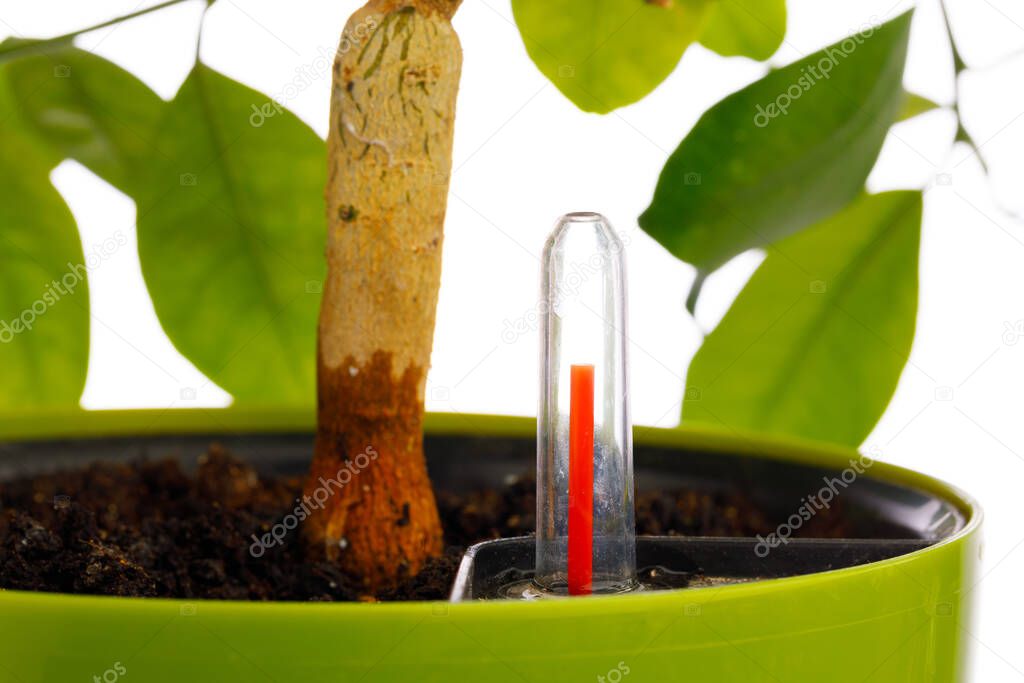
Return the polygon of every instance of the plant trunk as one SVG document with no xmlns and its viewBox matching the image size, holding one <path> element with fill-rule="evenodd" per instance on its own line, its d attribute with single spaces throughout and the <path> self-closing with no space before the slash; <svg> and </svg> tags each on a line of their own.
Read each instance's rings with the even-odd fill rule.
<svg viewBox="0 0 1024 683">
<path fill-rule="evenodd" d="M 449 20 L 461 0 L 370 0 L 347 24 L 334 65 L 328 151 L 329 177 L 326 189 L 328 273 L 320 315 L 318 365 L 318 426 L 313 466 L 304 492 L 315 509 L 305 529 L 313 548 L 363 580 L 367 593 L 385 589 L 419 570 L 427 558 L 441 552 L 441 527 L 423 453 L 422 433 L 425 380 L 430 358 L 440 277 L 443 230 L 450 169 L 455 103 L 461 68 L 461 47 Z"/>
</svg>

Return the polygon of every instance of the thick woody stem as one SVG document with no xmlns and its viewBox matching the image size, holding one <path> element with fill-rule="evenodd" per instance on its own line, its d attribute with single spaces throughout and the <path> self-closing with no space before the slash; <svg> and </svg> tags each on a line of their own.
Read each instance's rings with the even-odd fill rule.
<svg viewBox="0 0 1024 683">
<path fill-rule="evenodd" d="M 441 528 L 423 454 L 422 430 L 425 377 L 429 365 L 440 276 L 443 229 L 450 169 L 455 102 L 461 68 L 461 47 L 448 19 L 460 3 L 454 0 L 372 0 L 349 19 L 334 66 L 330 127 L 328 139 L 329 177 L 326 189 L 328 274 L 320 316 L 318 429 L 313 466 L 305 491 L 312 500 L 325 500 L 305 528 L 313 547 L 363 579 L 367 592 L 389 587 L 420 568 L 425 560 L 441 551 Z"/>
<path fill-rule="evenodd" d="M 417 4 L 423 7 L 425 12 L 432 8 L 435 11 L 450 20 L 454 15 L 461 4 L 463 0 L 423 0 Z"/>
</svg>

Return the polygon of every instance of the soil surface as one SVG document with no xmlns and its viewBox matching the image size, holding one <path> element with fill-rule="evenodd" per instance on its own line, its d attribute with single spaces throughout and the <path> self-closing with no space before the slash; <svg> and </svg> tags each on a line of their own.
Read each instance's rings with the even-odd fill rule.
<svg viewBox="0 0 1024 683">
<path fill-rule="evenodd" d="M 143 461 L 127 464 L 96 463 L 84 469 L 0 483 L 0 588 L 26 590 L 124 596 L 306 601 L 446 599 L 464 548 L 480 540 L 531 534 L 536 523 L 533 476 L 509 479 L 502 488 L 460 494 L 438 491 L 438 502 L 445 535 L 446 552 L 404 583 L 400 590 L 374 596 L 360 595 L 355 581 L 330 563 L 308 560 L 299 528 L 284 529 L 303 487 L 300 478 L 264 477 L 215 445 L 201 457 L 194 474 L 188 475 L 175 460 Z M 637 497 L 637 533 L 719 536 L 752 536 L 773 531 L 765 517 L 739 495 L 717 495 L 681 490 Z M 839 507 L 815 517 L 801 535 L 839 537 Z M 265 536 L 276 531 L 280 541 Z M 270 538 L 269 545 L 253 539 Z"/>
</svg>

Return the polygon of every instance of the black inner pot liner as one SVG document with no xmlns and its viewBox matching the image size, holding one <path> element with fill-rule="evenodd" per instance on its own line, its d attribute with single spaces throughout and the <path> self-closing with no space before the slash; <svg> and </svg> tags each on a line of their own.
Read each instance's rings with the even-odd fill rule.
<svg viewBox="0 0 1024 683">
<path fill-rule="evenodd" d="M 736 577 L 766 578 L 814 572 L 876 561 L 921 549 L 958 531 L 965 523 L 964 515 L 954 504 L 918 489 L 873 479 L 869 467 L 854 479 L 842 468 L 835 470 L 771 459 L 712 452 L 635 446 L 634 454 L 637 491 L 691 489 L 706 493 L 736 492 L 747 496 L 774 525 L 785 525 L 811 496 L 819 496 L 828 487 L 841 499 L 850 531 L 848 539 L 789 539 L 787 543 L 775 544 L 769 554 L 755 552 L 764 539 L 639 537 L 638 566 L 670 565 L 677 571 L 699 571 Z M 283 475 L 304 473 L 312 453 L 311 434 L 277 434 L 269 435 L 210 435 L 77 440 L 0 444 L 0 480 L 81 466 L 93 460 L 126 461 L 142 458 L 178 457 L 189 468 L 213 441 L 223 444 L 229 451 L 249 461 L 262 473 Z M 437 489 L 456 491 L 501 486 L 506 479 L 532 470 L 535 464 L 535 440 L 516 437 L 427 436 L 425 445 L 431 477 Z M 479 582 L 486 573 L 513 558 L 515 566 L 532 567 L 532 540 L 507 539 L 475 552 L 473 573 Z"/>
</svg>

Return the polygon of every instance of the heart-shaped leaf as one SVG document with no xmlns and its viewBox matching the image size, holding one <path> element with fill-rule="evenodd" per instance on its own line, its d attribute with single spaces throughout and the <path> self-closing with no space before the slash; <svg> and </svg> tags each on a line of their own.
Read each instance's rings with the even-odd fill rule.
<svg viewBox="0 0 1024 683">
<path fill-rule="evenodd" d="M 864 196 L 834 216 L 777 244 L 754 274 L 716 329 L 708 336 L 689 367 L 683 421 L 704 421 L 746 430 L 791 435 L 855 445 L 861 444 L 884 412 L 909 355 L 914 335 L 917 301 L 918 253 L 922 208 L 921 193 L 903 191 Z"/>
<path fill-rule="evenodd" d="M 18 116 L 4 70 L 0 72 L 0 225 L 0 365 L 3 369 L 0 409 L 5 413 L 24 413 L 39 408 L 78 406 L 87 373 L 89 341 L 89 301 L 86 263 L 75 221 L 63 200 L 47 178 L 56 159 L 31 136 Z"/>
<path fill-rule="evenodd" d="M 686 49 L 701 34 L 708 7 L 708 0 L 673 0 L 662 2 L 647 0 L 512 0 L 512 9 L 528 54 L 542 72 L 559 90 L 584 111 L 606 113 L 639 100 L 651 91 L 673 71 Z"/>
<path fill-rule="evenodd" d="M 139 244 L 143 273 L 163 327 L 178 349 L 242 404 L 311 404 L 314 395 L 316 318 L 323 271 L 323 236 L 322 191 L 325 176 L 324 143 L 306 126 L 270 98 L 198 65 L 171 103 L 164 102 L 137 78 L 106 60 L 70 47 L 49 55 L 26 58 L 10 65 L 23 115 L 60 157 L 73 157 L 137 200 Z"/>
<path fill-rule="evenodd" d="M 700 38 L 701 44 L 723 56 L 744 56 L 760 61 L 768 59 L 780 46 L 784 38 L 786 27 L 786 9 L 785 0 L 719 0 L 712 5 L 709 19 Z"/>
<path fill-rule="evenodd" d="M 198 64 L 165 111 L 149 162 L 145 191 L 139 197 L 139 249 L 143 272 L 160 320 L 175 345 L 205 373 L 234 396 L 237 404 L 312 405 L 315 394 L 316 322 L 324 270 L 323 247 L 325 239 L 322 193 L 325 182 L 324 143 L 292 114 L 261 94 Z"/>
<path fill-rule="evenodd" d="M 639 219 L 640 225 L 674 255 L 709 272 L 745 250 L 770 243 L 796 232 L 838 211 L 860 193 L 888 130 L 898 114 L 903 95 L 901 82 L 912 14 L 907 13 L 891 21 L 840 42 L 765 77 L 719 102 L 704 114 L 669 159 L 660 176 L 652 203 Z"/>
<path fill-rule="evenodd" d="M 146 175 L 141 171 L 151 163 L 153 137 L 166 103 L 136 77 L 107 60 L 79 49 L 68 47 L 51 53 L 24 58 L 7 66 L 24 120 L 62 157 L 75 159 L 115 186 L 132 195 L 137 194 Z"/>
</svg>

